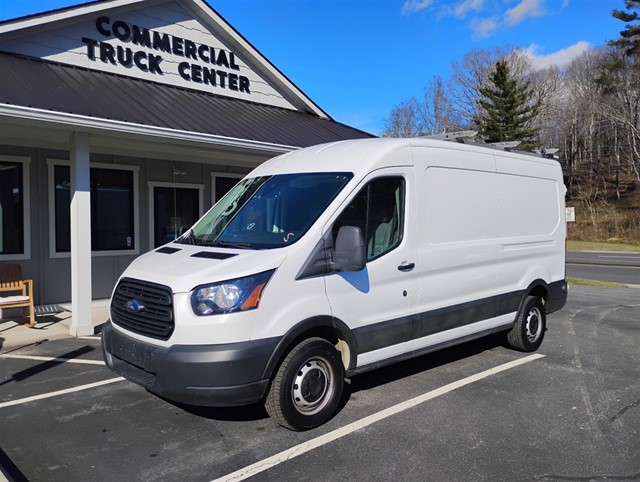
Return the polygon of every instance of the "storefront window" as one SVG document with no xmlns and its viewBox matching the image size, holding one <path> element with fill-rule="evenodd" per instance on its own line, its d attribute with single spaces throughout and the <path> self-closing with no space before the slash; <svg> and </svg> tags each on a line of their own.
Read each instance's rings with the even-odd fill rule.
<svg viewBox="0 0 640 482">
<path fill-rule="evenodd" d="M 229 191 L 239 182 L 241 181 L 244 176 L 239 174 L 212 174 L 213 190 L 213 205 L 217 202 Z"/>
<path fill-rule="evenodd" d="M 55 178 L 54 182 L 55 190 L 55 244 L 57 252 L 70 252 L 70 169 L 66 166 L 55 166 Z"/>
<path fill-rule="evenodd" d="M 134 171 L 126 169 L 92 168 L 90 170 L 91 208 L 91 233 L 92 251 L 117 251 L 132 250 L 136 248 L 134 210 Z M 55 238 L 56 253 L 70 252 L 70 206 L 71 198 L 70 167 L 57 164 L 54 168 Z"/>
<path fill-rule="evenodd" d="M 20 162 L 5 161 L 0 159 L 0 255 L 19 255 L 25 253 L 25 204 L 24 181 L 24 164 Z"/>
<path fill-rule="evenodd" d="M 200 213 L 200 198 L 201 194 L 199 189 L 195 188 L 155 186 L 153 190 L 154 223 L 153 244 L 155 248 L 172 241 L 180 236 L 198 220 Z"/>
</svg>

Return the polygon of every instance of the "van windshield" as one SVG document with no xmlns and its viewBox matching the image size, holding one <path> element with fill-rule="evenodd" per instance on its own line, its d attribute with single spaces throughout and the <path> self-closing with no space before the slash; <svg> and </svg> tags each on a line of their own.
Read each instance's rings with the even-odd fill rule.
<svg viewBox="0 0 640 482">
<path fill-rule="evenodd" d="M 286 174 L 244 179 L 233 188 L 217 203 L 184 235 L 176 240 L 178 243 L 253 249 L 271 249 L 290 245 L 301 238 L 352 177 L 352 173 L 310 173 L 306 174 Z"/>
</svg>

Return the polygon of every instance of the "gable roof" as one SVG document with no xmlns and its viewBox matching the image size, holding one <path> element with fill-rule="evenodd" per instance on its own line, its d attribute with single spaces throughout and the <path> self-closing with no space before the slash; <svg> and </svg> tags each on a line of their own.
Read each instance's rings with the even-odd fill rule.
<svg viewBox="0 0 640 482">
<path fill-rule="evenodd" d="M 24 120 L 124 132 L 232 146 L 241 146 L 270 151 L 282 151 L 326 142 L 374 136 L 334 121 L 203 0 L 99 0 L 74 6 L 0 22 L 0 64 L 3 74 L 0 78 L 0 123 L 12 124 Z M 163 79 L 156 81 L 129 75 L 130 71 L 111 72 L 78 64 L 63 46 L 62 57 L 20 52 L 26 42 L 50 38 L 74 37 L 74 46 L 79 45 L 78 31 L 100 18 L 137 15 L 141 12 L 156 12 L 156 8 L 163 12 L 179 12 L 182 18 L 200 27 L 238 54 L 253 72 L 284 100 L 276 102 L 260 102 L 234 97 L 228 92 L 196 90 L 189 85 L 174 85 Z"/>
<path fill-rule="evenodd" d="M 166 5 L 177 4 L 212 33 L 228 45 L 248 62 L 251 68 L 293 105 L 296 109 L 330 119 L 329 115 L 325 112 L 305 94 L 206 2 L 202 0 L 98 0 L 69 7 L 27 16 L 0 23 L 0 41 L 24 38 L 34 33 L 50 30 L 56 27 L 72 26 L 99 15 L 110 14 L 120 14 L 142 8 Z"/>
<path fill-rule="evenodd" d="M 188 132 L 216 138 L 222 144 L 232 144 L 234 139 L 249 141 L 255 145 L 267 145 L 285 150 L 339 140 L 372 137 L 371 135 L 332 120 L 309 113 L 254 103 L 102 72 L 4 53 L 0 53 L 0 63 L 3 73 L 0 77 L 0 115 L 20 117 L 95 127 L 126 129 L 141 125 L 148 134 L 176 137 Z"/>
</svg>

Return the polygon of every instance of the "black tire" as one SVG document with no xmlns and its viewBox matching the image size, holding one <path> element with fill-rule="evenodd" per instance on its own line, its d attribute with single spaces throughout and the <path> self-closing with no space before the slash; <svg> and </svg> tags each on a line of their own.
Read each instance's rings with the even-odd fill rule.
<svg viewBox="0 0 640 482">
<path fill-rule="evenodd" d="M 296 345 L 289 353 L 280 366 L 273 380 L 265 401 L 265 407 L 270 416 L 282 426 L 295 431 L 307 430 L 318 426 L 330 420 L 336 412 L 340 403 L 343 391 L 345 374 L 340 355 L 331 343 L 321 338 L 309 338 Z"/>
<path fill-rule="evenodd" d="M 546 313 L 545 308 L 540 298 L 533 296 L 528 296 L 525 300 L 524 304 L 516 319 L 516 323 L 507 335 L 507 339 L 510 346 L 517 350 L 525 352 L 532 352 L 537 350 L 541 344 L 546 330 Z"/>
</svg>

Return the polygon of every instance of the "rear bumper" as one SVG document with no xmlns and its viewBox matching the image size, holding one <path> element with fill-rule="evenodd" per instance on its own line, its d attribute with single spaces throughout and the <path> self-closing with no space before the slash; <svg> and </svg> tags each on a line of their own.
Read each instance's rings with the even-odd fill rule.
<svg viewBox="0 0 640 482">
<path fill-rule="evenodd" d="M 552 313 L 559 310 L 564 307 L 566 303 L 568 295 L 569 287 L 565 279 L 560 281 L 554 282 L 549 285 L 549 293 L 550 295 L 546 305 L 546 314 Z"/>
<path fill-rule="evenodd" d="M 160 347 L 131 338 L 117 330 L 109 321 L 104 326 L 102 332 L 102 345 L 105 362 L 112 371 L 162 397 L 177 402 L 195 405 L 212 406 L 235 406 L 255 403 L 262 399 L 269 385 L 269 379 L 263 379 L 265 367 L 280 338 L 256 340 L 239 343 L 212 345 L 177 345 L 169 347 Z"/>
</svg>

